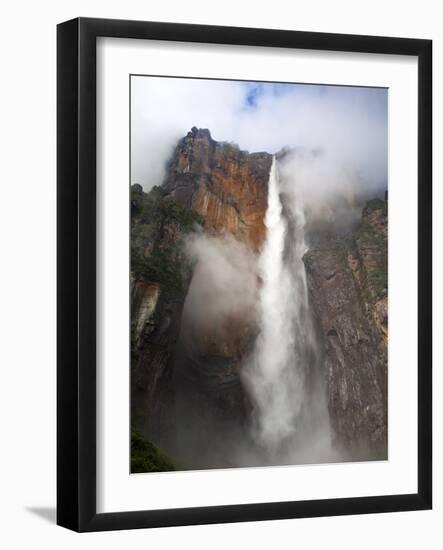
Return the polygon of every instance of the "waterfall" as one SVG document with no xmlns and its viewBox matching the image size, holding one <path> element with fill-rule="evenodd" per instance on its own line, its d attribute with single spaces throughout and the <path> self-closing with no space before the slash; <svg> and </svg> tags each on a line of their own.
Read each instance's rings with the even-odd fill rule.
<svg viewBox="0 0 443 550">
<path fill-rule="evenodd" d="M 254 439 L 271 454 L 279 453 L 283 447 L 294 446 L 305 415 L 306 389 L 306 378 L 315 348 L 313 328 L 309 311 L 307 287 L 303 256 L 306 250 L 304 231 L 304 216 L 301 201 L 290 195 L 284 211 L 281 199 L 282 193 L 277 163 L 274 156 L 268 182 L 268 205 L 265 218 L 266 236 L 262 252 L 259 258 L 259 274 L 262 282 L 259 293 L 259 322 L 260 330 L 252 357 L 245 374 L 255 408 L 253 431 Z"/>
</svg>

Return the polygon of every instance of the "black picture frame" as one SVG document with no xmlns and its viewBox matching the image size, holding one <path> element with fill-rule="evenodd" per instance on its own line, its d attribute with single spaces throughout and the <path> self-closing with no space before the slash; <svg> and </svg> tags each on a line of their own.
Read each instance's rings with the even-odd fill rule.
<svg viewBox="0 0 443 550">
<path fill-rule="evenodd" d="M 431 509 L 432 505 L 432 171 L 432 44 L 430 40 L 334 34 L 151 22 L 79 18 L 59 24 L 57 31 L 57 141 L 57 182 L 58 187 L 57 216 L 57 286 L 57 365 L 57 523 L 76 532 L 247 521 Z M 109 37 L 287 48 L 416 56 L 418 60 L 418 397 L 418 490 L 416 494 L 236 505 L 110 513 L 96 513 L 96 194 L 96 37 Z"/>
</svg>

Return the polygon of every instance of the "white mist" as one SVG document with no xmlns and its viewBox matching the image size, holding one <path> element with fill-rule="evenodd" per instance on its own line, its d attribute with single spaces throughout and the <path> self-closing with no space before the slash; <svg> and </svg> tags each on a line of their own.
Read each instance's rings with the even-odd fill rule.
<svg viewBox="0 0 443 550">
<path fill-rule="evenodd" d="M 259 272 L 262 282 L 259 297 L 259 321 L 261 330 L 257 340 L 253 358 L 247 374 L 256 409 L 254 435 L 259 442 L 272 450 L 277 448 L 294 430 L 296 418 L 301 406 L 302 378 L 295 365 L 294 342 L 293 280 L 291 272 L 286 264 L 284 256 L 286 235 L 288 230 L 287 223 L 282 211 L 277 164 L 274 157 L 270 173 L 268 187 L 268 206 L 265 219 L 266 237 L 262 253 L 259 259 Z"/>
<path fill-rule="evenodd" d="M 305 218 L 302 198 L 297 196 L 296 187 L 289 192 L 286 185 L 283 190 L 275 157 L 272 163 L 268 185 L 268 205 L 265 218 L 266 236 L 262 252 L 259 258 L 259 271 L 261 282 L 259 293 L 259 324 L 260 330 L 251 359 L 245 371 L 245 379 L 254 404 L 252 435 L 256 442 L 267 453 L 269 462 L 290 463 L 315 461 L 331 455 L 329 419 L 321 377 L 315 369 L 318 353 L 312 317 L 310 312 L 305 269 L 303 256 L 307 249 L 305 241 Z M 286 202 L 283 211 L 282 196 Z"/>
</svg>

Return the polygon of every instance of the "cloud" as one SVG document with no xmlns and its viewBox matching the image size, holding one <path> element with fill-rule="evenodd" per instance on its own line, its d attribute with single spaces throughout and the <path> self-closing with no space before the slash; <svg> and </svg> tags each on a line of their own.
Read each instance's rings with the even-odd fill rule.
<svg viewBox="0 0 443 550">
<path fill-rule="evenodd" d="M 236 142 L 244 150 L 275 153 L 287 146 L 291 150 L 280 159 L 270 186 L 274 183 L 274 208 L 270 197 L 265 221 L 267 228 L 266 241 L 259 257 L 229 234 L 215 236 L 201 231 L 186 237 L 185 252 L 195 266 L 184 306 L 180 338 L 183 354 L 199 363 L 200 352 L 229 360 L 242 358 L 242 376 L 252 408 L 250 434 L 256 440 L 252 446 L 248 439 L 223 442 L 222 457 L 217 457 L 218 449 L 210 448 L 215 461 L 247 465 L 308 462 L 344 459 L 344 455 L 332 448 L 321 348 L 311 315 L 303 259 L 306 248 L 305 236 L 332 224 L 343 231 L 360 218 L 359 196 L 367 196 L 385 188 L 387 181 L 387 90 L 380 89 L 309 85 L 291 85 L 151 77 L 131 77 L 132 105 L 131 117 L 132 139 L 132 183 L 141 183 L 145 190 L 162 183 L 164 168 L 178 140 L 194 126 L 210 129 L 214 140 Z M 183 414 L 181 429 L 188 445 L 190 436 L 200 442 L 201 425 L 211 424 L 210 414 L 205 412 L 204 422 L 195 425 Z M 199 417 L 199 404 L 190 401 L 189 409 L 195 408 Z M 207 438 L 200 444 L 207 450 Z M 219 429 L 214 417 L 214 433 Z"/>
<path fill-rule="evenodd" d="M 187 133 L 192 126 L 209 128 L 214 140 L 236 142 L 242 149 L 274 153 L 286 146 L 322 150 L 329 164 L 354 173 L 363 184 L 373 188 L 382 188 L 387 183 L 387 89 L 290 84 L 281 84 L 138 76 L 131 79 L 131 124 L 132 128 L 131 145 L 131 183 L 141 183 L 146 191 L 162 182 L 165 165 L 178 139 Z"/>
<path fill-rule="evenodd" d="M 257 298 L 258 285 L 257 278 L 257 259 L 254 253 L 244 244 L 238 241 L 230 234 L 211 236 L 204 233 L 194 233 L 187 238 L 186 245 L 186 252 L 189 259 L 195 263 L 193 276 L 186 300 L 184 316 L 188 322 L 198 327 L 213 326 L 230 319 L 249 317 L 254 318 Z"/>
<path fill-rule="evenodd" d="M 155 185 L 161 184 L 164 172 L 164 165 L 170 156 L 177 141 L 187 133 L 192 126 L 209 128 L 215 139 L 230 139 L 230 128 L 234 124 L 235 112 L 243 105 L 244 87 L 239 83 L 229 83 L 214 81 L 149 77 L 132 77 L 131 86 L 131 126 L 132 130 L 131 143 L 131 183 L 140 183 L 146 191 Z"/>
</svg>

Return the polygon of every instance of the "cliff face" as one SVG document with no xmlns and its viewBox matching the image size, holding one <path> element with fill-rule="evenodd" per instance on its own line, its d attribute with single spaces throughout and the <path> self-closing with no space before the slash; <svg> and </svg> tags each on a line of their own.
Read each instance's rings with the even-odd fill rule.
<svg viewBox="0 0 443 550">
<path fill-rule="evenodd" d="M 264 243 L 269 173 L 273 157 L 266 153 L 247 153 L 230 144 L 213 141 L 208 130 L 193 128 L 176 146 L 169 163 L 163 184 L 146 194 L 138 184 L 131 187 L 131 420 L 134 429 L 179 460 L 181 469 L 229 466 L 232 449 L 247 438 L 252 407 L 241 379 L 241 369 L 253 349 L 258 333 L 255 305 L 244 299 L 244 294 L 255 292 L 261 285 L 255 270 L 243 289 L 232 292 L 230 278 L 224 286 L 211 286 L 211 277 L 199 271 L 198 265 L 190 259 L 188 245 L 192 239 L 215 240 L 237 248 L 236 255 L 254 262 Z M 324 347 L 322 358 L 329 412 L 335 443 L 355 457 L 386 458 L 387 435 L 387 202 L 376 198 L 365 205 L 359 227 L 345 236 L 317 235 L 304 257 L 310 299 L 319 333 L 318 346 Z M 217 297 L 222 303 L 227 296 L 234 306 L 220 308 L 224 313 L 211 318 L 207 308 Z M 203 315 L 190 315 L 188 305 L 198 288 L 205 288 L 194 311 L 201 309 Z"/>
<path fill-rule="evenodd" d="M 193 209 L 203 216 L 205 229 L 215 234 L 229 233 L 239 240 L 248 244 L 256 251 L 260 250 L 265 234 L 264 218 L 267 206 L 267 183 L 273 156 L 267 153 L 250 153 L 240 150 L 234 145 L 212 140 L 209 130 L 193 128 L 178 144 L 172 157 L 164 185 L 166 192 L 184 206 Z"/>
<path fill-rule="evenodd" d="M 195 229 L 191 222 L 198 221 L 203 227 L 205 235 L 216 236 L 231 235 L 248 249 L 258 253 L 265 235 L 264 217 L 267 205 L 267 185 L 272 156 L 266 153 L 249 154 L 233 145 L 212 140 L 209 131 L 193 129 L 178 144 L 171 158 L 162 187 L 145 195 L 137 185 L 132 188 L 133 211 L 131 233 L 133 273 L 132 292 L 132 345 L 134 352 L 132 364 L 132 422 L 134 427 L 158 445 L 174 451 L 177 427 L 193 453 L 202 456 L 202 465 L 211 460 L 199 446 L 205 435 L 213 439 L 215 425 L 218 433 L 215 444 L 223 445 L 223 439 L 235 424 L 240 426 L 250 407 L 240 380 L 240 365 L 250 350 L 256 336 L 255 313 L 249 310 L 242 310 L 211 321 L 182 320 L 183 309 L 192 276 L 192 268 L 184 253 L 184 237 Z M 196 431 L 199 437 L 191 443 Z"/>
<path fill-rule="evenodd" d="M 352 234 L 342 238 L 324 237 L 312 246 L 304 257 L 311 299 L 322 332 L 325 345 L 325 370 L 330 417 L 337 444 L 363 455 L 369 453 L 378 458 L 386 458 L 387 439 L 387 202 L 377 199 L 368 202 L 362 213 L 361 224 Z"/>
<path fill-rule="evenodd" d="M 247 420 L 250 404 L 240 377 L 242 364 L 252 349 L 257 333 L 256 313 L 246 306 L 228 310 L 212 319 L 209 315 L 199 319 L 186 315 L 186 307 L 180 337 L 180 354 L 175 366 L 177 421 L 179 436 L 178 446 L 184 451 L 183 462 L 189 461 L 196 467 L 217 466 L 221 456 L 225 466 L 230 452 L 225 441 L 244 436 L 242 425 Z M 264 218 L 267 206 L 267 185 L 273 156 L 266 153 L 250 153 L 240 150 L 234 145 L 213 141 L 208 130 L 193 129 L 178 144 L 171 159 L 164 185 L 165 191 L 182 205 L 199 213 L 204 220 L 205 235 L 232 237 L 245 245 L 244 253 L 260 251 L 265 235 Z M 195 284 L 205 286 L 212 297 L 221 290 L 230 300 L 230 289 L 211 288 L 211 281 L 209 276 L 206 280 L 196 279 Z M 190 450 L 191 456 L 186 456 L 186 449 Z"/>
<path fill-rule="evenodd" d="M 192 272 L 183 252 L 183 238 L 203 221 L 197 214 L 180 206 L 160 189 L 154 189 L 147 195 L 140 186 L 134 185 L 131 190 L 131 422 L 133 427 L 159 445 L 169 448 L 174 440 L 175 420 L 175 397 L 173 385 L 173 361 L 180 329 L 182 311 Z"/>
</svg>

